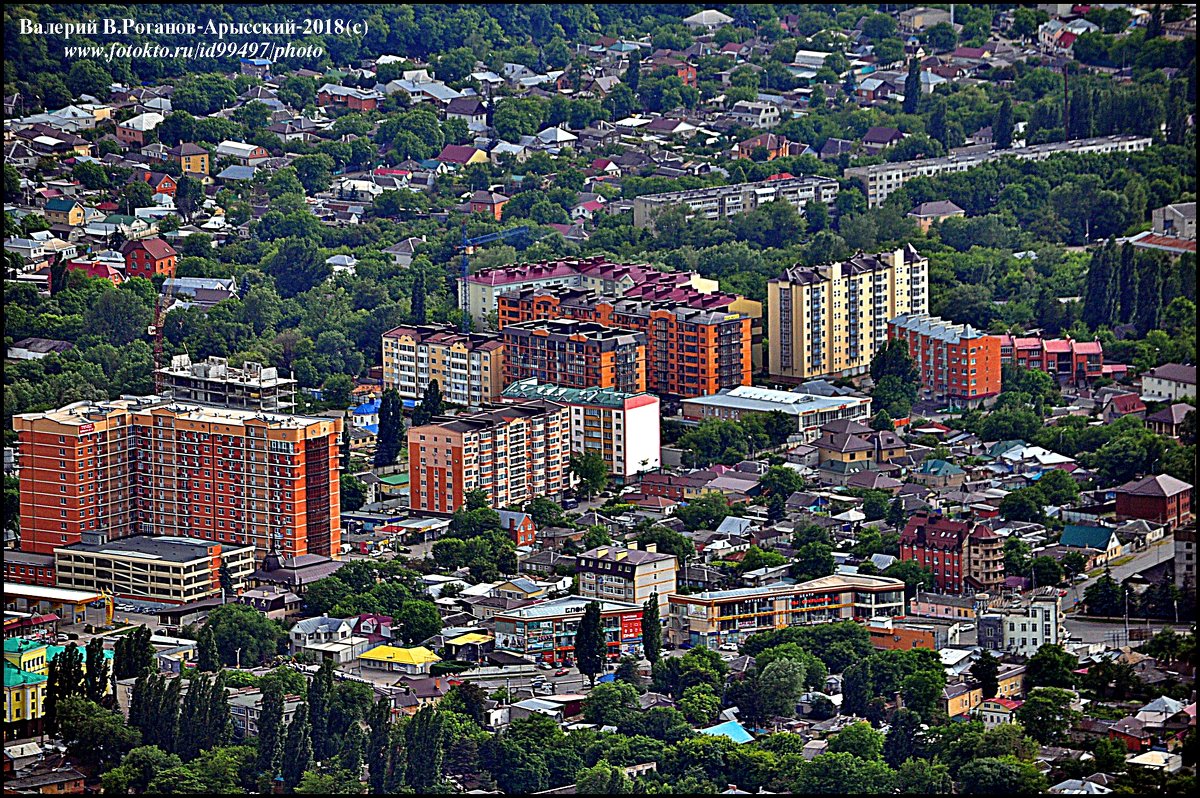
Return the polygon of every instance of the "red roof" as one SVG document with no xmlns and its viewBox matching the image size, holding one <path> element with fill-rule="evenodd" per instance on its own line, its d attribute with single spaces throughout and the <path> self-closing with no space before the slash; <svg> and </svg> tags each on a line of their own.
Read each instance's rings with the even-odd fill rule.
<svg viewBox="0 0 1200 798">
<path fill-rule="evenodd" d="M 1088 355 L 1092 354 L 1099 355 L 1103 355 L 1103 349 L 1101 343 L 1097 341 L 1085 342 L 1078 341 L 1074 343 L 1074 350 L 1076 354 L 1083 354 Z"/>
<path fill-rule="evenodd" d="M 140 239 L 126 242 L 121 249 L 122 255 L 126 255 L 137 249 L 144 249 L 150 256 L 156 260 L 167 258 L 178 254 L 171 245 L 161 238 Z"/>
<path fill-rule="evenodd" d="M 1004 698 L 993 698 L 988 701 L 998 704 L 1011 711 L 1016 709 L 1023 705 L 1024 701 Z"/>
<path fill-rule="evenodd" d="M 581 204 L 580 207 L 586 210 L 594 212 L 603 209 L 605 203 L 597 200 L 593 200 Z"/>
<path fill-rule="evenodd" d="M 1067 31 L 1069 32 L 1063 32 L 1058 38 L 1058 44 L 1063 48 L 1068 48 L 1072 47 L 1074 42 L 1077 38 L 1077 34 Z"/>
<path fill-rule="evenodd" d="M 1146 406 L 1137 394 L 1130 393 L 1114 396 L 1110 401 L 1110 405 L 1122 414 L 1127 414 L 1146 410 Z"/>
<path fill-rule="evenodd" d="M 767 180 L 770 181 L 787 179 L 791 179 L 795 176 L 787 172 L 780 172 L 782 173 L 775 174 L 768 177 Z"/>
<path fill-rule="evenodd" d="M 445 162 L 461 164 L 467 164 L 470 160 L 479 151 L 475 148 L 467 145 L 446 145 L 442 151 L 435 159 L 441 162 Z"/>
<path fill-rule="evenodd" d="M 1047 353 L 1069 353 L 1071 350 L 1071 341 L 1068 339 L 1052 339 L 1044 341 L 1044 348 Z"/>
</svg>

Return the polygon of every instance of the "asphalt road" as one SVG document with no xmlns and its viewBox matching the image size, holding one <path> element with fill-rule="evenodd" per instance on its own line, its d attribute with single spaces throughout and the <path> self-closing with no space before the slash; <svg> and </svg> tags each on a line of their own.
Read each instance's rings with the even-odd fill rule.
<svg viewBox="0 0 1200 798">
<path fill-rule="evenodd" d="M 1174 557 L 1174 543 L 1173 536 L 1168 536 L 1135 555 L 1129 562 L 1111 568 L 1112 577 L 1119 582 L 1146 568 Z M 1068 594 L 1062 600 L 1062 608 L 1064 612 L 1073 611 L 1076 605 L 1081 601 L 1086 589 L 1103 575 L 1105 571 L 1101 567 L 1085 582 L 1079 583 L 1068 589 Z"/>
</svg>

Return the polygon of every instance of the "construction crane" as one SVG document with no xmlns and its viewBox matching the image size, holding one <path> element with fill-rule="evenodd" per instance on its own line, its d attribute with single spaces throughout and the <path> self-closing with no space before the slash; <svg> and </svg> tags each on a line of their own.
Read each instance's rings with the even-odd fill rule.
<svg viewBox="0 0 1200 798">
<path fill-rule="evenodd" d="M 516 236 L 528 235 L 529 231 L 525 225 L 473 238 L 467 238 L 466 224 L 465 220 L 461 228 L 462 234 L 462 241 L 458 248 L 462 251 L 461 260 L 461 269 L 459 290 L 460 300 L 460 307 L 463 313 L 461 327 L 463 333 L 468 332 L 470 328 L 469 291 L 468 287 L 469 271 L 469 255 L 473 253 L 474 247 L 483 244 Z"/>
<path fill-rule="evenodd" d="M 172 276 L 168 276 L 161 289 L 156 303 L 153 323 L 148 327 L 148 334 L 154 337 L 154 354 L 153 358 L 155 393 L 161 395 L 164 387 L 164 380 L 162 359 L 165 318 L 170 306 L 175 299 L 174 284 Z"/>
</svg>

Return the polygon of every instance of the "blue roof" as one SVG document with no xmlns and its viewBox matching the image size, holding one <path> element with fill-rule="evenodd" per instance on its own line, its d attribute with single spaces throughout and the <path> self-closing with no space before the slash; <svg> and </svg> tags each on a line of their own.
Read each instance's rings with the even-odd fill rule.
<svg viewBox="0 0 1200 798">
<path fill-rule="evenodd" d="M 597 683 L 606 683 L 615 682 L 615 674 L 610 673 L 602 676 L 597 679 Z"/>
<path fill-rule="evenodd" d="M 354 408 L 353 413 L 356 415 L 372 415 L 378 413 L 381 404 L 381 400 L 372 400 L 363 403 Z"/>
<path fill-rule="evenodd" d="M 360 428 L 369 433 L 377 435 L 378 434 L 379 426 L 378 424 L 373 424 L 369 425 L 365 425 Z"/>
<path fill-rule="evenodd" d="M 236 165 L 228 167 L 217 175 L 217 179 L 248 180 L 253 179 L 255 172 L 255 167 L 247 166 Z"/>
<path fill-rule="evenodd" d="M 732 740 L 736 743 L 742 744 L 754 741 L 752 736 L 738 721 L 729 721 L 715 726 L 699 730 L 699 733 L 712 736 L 724 736 Z"/>
<path fill-rule="evenodd" d="M 1060 544 L 1064 546 L 1093 548 L 1103 551 L 1107 550 L 1108 544 L 1113 533 L 1112 529 L 1107 527 L 1076 525 L 1066 525 L 1060 539 Z"/>
</svg>

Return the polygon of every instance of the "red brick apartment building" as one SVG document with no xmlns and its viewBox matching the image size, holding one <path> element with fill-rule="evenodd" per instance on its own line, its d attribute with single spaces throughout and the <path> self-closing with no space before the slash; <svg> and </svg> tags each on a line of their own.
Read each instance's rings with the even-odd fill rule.
<svg viewBox="0 0 1200 798">
<path fill-rule="evenodd" d="M 120 251 L 125 258 L 127 278 L 142 277 L 149 279 L 156 275 L 174 278 L 178 255 L 175 249 L 163 239 L 155 237 L 128 241 L 123 244 Z"/>
<path fill-rule="evenodd" d="M 1011 363 L 1025 368 L 1043 371 L 1052 375 L 1061 382 L 1069 381 L 1079 385 L 1104 376 L 1102 345 L 1098 342 L 1076 341 L 1070 338 L 1062 339 L 1045 339 L 1036 336 L 1020 337 L 1005 334 L 996 336 L 999 340 L 1001 365 Z"/>
<path fill-rule="evenodd" d="M 888 339 L 904 340 L 920 374 L 921 385 L 933 398 L 973 407 L 999 394 L 1001 387 L 1000 341 L 997 336 L 986 335 L 968 325 L 954 324 L 926 314 L 904 314 L 888 322 L 887 329 Z"/>
<path fill-rule="evenodd" d="M 335 555 L 340 547 L 339 455 L 342 419 L 290 416 L 171 402 L 146 397 L 98 402 L 79 402 L 53 411 L 16 415 L 13 422 L 21 458 L 20 482 L 21 550 L 36 554 L 52 554 L 57 547 L 80 542 L 86 536 L 120 538 L 135 535 L 177 536 L 255 546 L 260 556 L 273 548 L 287 555 Z"/>
<path fill-rule="evenodd" d="M 646 339 L 646 390 L 655 394 L 687 398 L 713 394 L 724 388 L 752 384 L 752 339 L 751 318 L 741 313 L 700 308 L 677 303 L 626 299 L 606 299 L 593 292 L 573 289 L 546 289 L 528 288 L 501 295 L 498 300 L 500 329 L 512 324 L 551 319 L 575 319 L 644 334 Z M 511 352 L 505 362 L 512 360 Z"/>
<path fill-rule="evenodd" d="M 505 351 L 504 368 L 506 385 L 528 378 L 568 388 L 608 388 L 627 393 L 640 393 L 646 391 L 646 335 L 592 322 L 583 322 L 570 319 L 550 319 L 508 324 L 502 330 Z"/>
<path fill-rule="evenodd" d="M 939 593 L 960 594 L 995 589 L 1004 582 L 1003 541 L 985 525 L 974 522 L 956 521 L 923 512 L 919 512 L 910 517 L 900 537 L 900 560 L 914 561 L 932 571 L 934 578 L 934 590 Z"/>
</svg>

